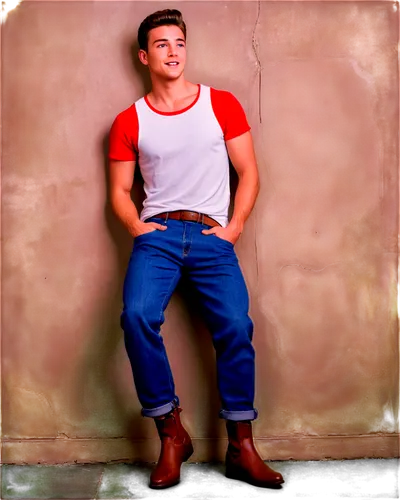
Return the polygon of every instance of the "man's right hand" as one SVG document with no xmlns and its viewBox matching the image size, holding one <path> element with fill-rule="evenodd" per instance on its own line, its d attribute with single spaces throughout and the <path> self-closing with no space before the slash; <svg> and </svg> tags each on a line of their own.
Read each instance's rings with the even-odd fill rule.
<svg viewBox="0 0 400 500">
<path fill-rule="evenodd" d="M 135 225 L 133 229 L 132 235 L 134 238 L 146 233 L 152 232 L 156 230 L 160 230 L 163 231 L 167 229 L 167 226 L 153 222 L 148 222 L 148 223 L 140 221 L 138 221 Z"/>
</svg>

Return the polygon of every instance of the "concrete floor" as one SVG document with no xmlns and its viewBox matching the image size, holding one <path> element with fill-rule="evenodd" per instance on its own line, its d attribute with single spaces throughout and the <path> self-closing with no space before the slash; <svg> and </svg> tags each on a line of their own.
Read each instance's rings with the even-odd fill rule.
<svg viewBox="0 0 400 500">
<path fill-rule="evenodd" d="M 250 500 L 272 498 L 287 499 L 309 497 L 324 500 L 328 498 L 386 499 L 399 498 L 399 459 L 365 459 L 361 460 L 307 461 L 287 461 L 267 462 L 284 476 L 285 482 L 280 490 L 259 488 L 224 476 L 224 464 L 182 464 L 180 484 L 164 490 L 153 490 L 148 487 L 148 479 L 154 465 L 108 464 L 60 465 L 51 466 L 37 465 L 31 466 L 1 465 L 1 499 L 132 499 L 220 499 L 237 498 Z"/>
</svg>

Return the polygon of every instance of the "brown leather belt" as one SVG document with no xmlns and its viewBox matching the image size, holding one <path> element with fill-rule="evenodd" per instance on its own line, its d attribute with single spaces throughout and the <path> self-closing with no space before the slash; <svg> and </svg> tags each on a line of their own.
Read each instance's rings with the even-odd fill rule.
<svg viewBox="0 0 400 500">
<path fill-rule="evenodd" d="M 161 218 L 167 220 L 169 219 L 180 220 L 195 222 L 205 224 L 213 227 L 216 226 L 222 226 L 217 221 L 208 216 L 204 214 L 192 211 L 182 210 L 177 211 L 160 213 L 151 217 Z"/>
</svg>

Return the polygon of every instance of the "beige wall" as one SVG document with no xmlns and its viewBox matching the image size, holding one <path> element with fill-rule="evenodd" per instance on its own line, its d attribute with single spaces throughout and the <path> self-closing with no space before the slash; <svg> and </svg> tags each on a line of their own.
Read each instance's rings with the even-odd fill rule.
<svg viewBox="0 0 400 500">
<path fill-rule="evenodd" d="M 105 153 L 108 131 L 115 116 L 148 90 L 148 80 L 135 57 L 135 33 L 142 18 L 160 8 L 180 8 L 188 26 L 187 79 L 232 91 L 243 104 L 252 127 L 261 178 L 261 194 L 236 249 L 250 291 L 257 373 L 256 402 L 260 417 L 253 423 L 258 448 L 266 459 L 305 459 L 398 456 L 398 351 L 397 286 L 399 82 L 397 60 L 399 13 L 394 2 L 63 2 L 24 2 L 2 26 L 2 328 L 2 430 L 4 463 L 75 462 L 113 460 L 156 460 L 159 447 L 154 422 L 141 416 L 119 324 L 123 278 L 133 240 L 112 214 L 108 203 Z M 183 409 L 182 419 L 195 440 L 195 460 L 223 459 L 226 445 L 225 423 L 218 416 L 219 404 L 212 344 L 193 303 L 184 301 L 182 290 L 172 298 L 162 330 Z M 135 187 L 135 199 L 140 199 L 140 189 Z"/>
</svg>

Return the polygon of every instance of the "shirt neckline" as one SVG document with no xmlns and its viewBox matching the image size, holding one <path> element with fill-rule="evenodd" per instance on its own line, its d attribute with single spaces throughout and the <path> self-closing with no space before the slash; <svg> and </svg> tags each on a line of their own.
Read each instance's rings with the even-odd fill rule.
<svg viewBox="0 0 400 500">
<path fill-rule="evenodd" d="M 149 108 L 154 112 L 158 114 L 167 116 L 176 115 L 180 114 L 185 112 L 195 105 L 197 101 L 198 101 L 200 96 L 201 86 L 200 84 L 197 84 L 198 88 L 198 92 L 193 102 L 186 107 L 180 110 L 173 111 L 167 112 L 161 111 L 153 107 L 149 101 L 146 94 L 144 97 L 144 99 Z"/>
</svg>

